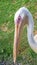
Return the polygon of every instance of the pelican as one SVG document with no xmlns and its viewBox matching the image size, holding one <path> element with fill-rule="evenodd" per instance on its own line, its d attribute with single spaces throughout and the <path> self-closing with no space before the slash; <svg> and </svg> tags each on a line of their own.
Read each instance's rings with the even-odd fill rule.
<svg viewBox="0 0 37 65">
<path fill-rule="evenodd" d="M 19 49 L 20 39 L 21 33 L 23 30 L 25 23 L 27 26 L 27 34 L 28 42 L 32 50 L 36 53 L 37 53 L 37 33 L 35 36 L 33 32 L 34 30 L 34 21 L 32 15 L 28 9 L 24 7 L 21 7 L 20 10 L 19 8 L 15 14 L 14 19 L 15 26 L 14 39 L 13 52 L 13 56 L 14 64 L 16 62 L 16 58 L 19 52 L 18 49 Z"/>
</svg>

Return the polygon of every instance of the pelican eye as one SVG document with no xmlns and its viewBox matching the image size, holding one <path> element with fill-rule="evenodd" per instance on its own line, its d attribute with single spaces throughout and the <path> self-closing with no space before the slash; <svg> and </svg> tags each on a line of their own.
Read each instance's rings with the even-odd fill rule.
<svg viewBox="0 0 37 65">
<path fill-rule="evenodd" d="M 21 16 L 19 14 L 18 19 L 19 20 L 21 20 Z"/>
<path fill-rule="evenodd" d="M 17 21 L 18 24 L 21 20 L 21 16 L 19 14 Z"/>
</svg>

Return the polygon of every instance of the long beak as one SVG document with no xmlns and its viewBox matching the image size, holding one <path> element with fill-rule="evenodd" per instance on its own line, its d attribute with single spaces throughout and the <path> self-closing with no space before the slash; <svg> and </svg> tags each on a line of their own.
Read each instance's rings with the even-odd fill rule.
<svg viewBox="0 0 37 65">
<path fill-rule="evenodd" d="M 21 33 L 23 30 L 23 28 L 26 23 L 24 22 L 21 23 L 20 21 L 20 24 L 15 24 L 15 30 L 14 37 L 14 41 L 13 52 L 13 60 L 15 64 L 16 62 L 16 58 L 18 54 L 18 52 L 20 41 Z M 26 18 L 25 19 L 26 21 Z M 23 21 L 24 21 L 24 20 L 23 19 Z"/>
<path fill-rule="evenodd" d="M 13 52 L 13 60 L 15 64 L 16 60 L 16 57 L 18 53 L 18 49 L 19 39 L 19 29 L 17 28 L 19 28 L 17 24 L 15 24 L 15 30 L 14 37 L 14 41 Z"/>
</svg>

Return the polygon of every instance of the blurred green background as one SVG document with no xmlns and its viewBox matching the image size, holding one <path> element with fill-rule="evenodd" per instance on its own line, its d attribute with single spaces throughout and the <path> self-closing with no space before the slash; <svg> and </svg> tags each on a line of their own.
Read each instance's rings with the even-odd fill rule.
<svg viewBox="0 0 37 65">
<path fill-rule="evenodd" d="M 0 0 L 0 61 L 1 63 L 2 59 L 7 60 L 10 56 L 12 59 L 13 55 L 13 49 L 14 35 L 14 15 L 17 10 L 21 7 L 23 6 L 28 8 L 31 13 L 32 13 L 34 20 L 34 31 L 36 31 L 37 29 L 37 0 Z M 25 64 L 30 65 L 37 65 L 37 54 L 34 53 L 30 47 L 28 43 L 27 36 L 27 30 L 25 26 L 21 40 L 20 47 L 19 53 L 20 51 L 20 53 L 17 58 L 17 61 L 22 62 L 22 65 L 27 65 Z"/>
</svg>

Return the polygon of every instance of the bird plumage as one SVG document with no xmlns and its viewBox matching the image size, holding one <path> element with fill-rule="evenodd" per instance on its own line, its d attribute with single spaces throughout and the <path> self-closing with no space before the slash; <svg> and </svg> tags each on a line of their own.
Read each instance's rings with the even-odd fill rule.
<svg viewBox="0 0 37 65">
<path fill-rule="evenodd" d="M 14 23 L 15 23 L 15 36 L 14 37 L 15 40 L 14 40 L 14 49 L 13 49 L 14 53 L 13 54 L 14 56 L 13 58 L 14 58 L 14 62 L 16 62 L 16 55 L 15 54 L 17 54 L 17 49 L 18 47 L 17 46 L 19 46 L 17 44 L 19 44 L 19 41 L 18 40 L 19 40 L 20 36 L 19 36 L 19 33 L 21 33 L 20 30 L 22 30 L 22 28 L 24 25 L 27 24 L 27 38 L 28 38 L 28 42 L 29 42 L 29 44 L 32 49 L 36 53 L 37 53 L 37 35 L 34 36 L 33 31 L 34 30 L 34 21 L 31 13 L 29 12 L 29 10 L 26 8 L 25 7 L 21 7 L 19 10 L 17 10 L 17 12 L 15 13 L 15 16 L 14 16 Z M 20 24 L 21 21 L 22 25 Z M 23 23 L 26 23 L 23 25 Z M 16 49 L 16 52 L 15 52 L 15 49 Z M 26 19 L 28 20 L 26 21 Z M 19 25 L 21 26 L 19 27 Z M 27 16 L 27 17 L 26 16 Z M 27 18 L 28 18 L 28 19 Z M 19 22 L 19 23 L 18 23 Z M 18 24 L 17 23 L 18 23 Z M 17 29 L 17 30 L 16 30 Z M 17 46 L 16 46 L 17 45 Z M 17 48 L 16 48 L 17 47 Z"/>
</svg>

